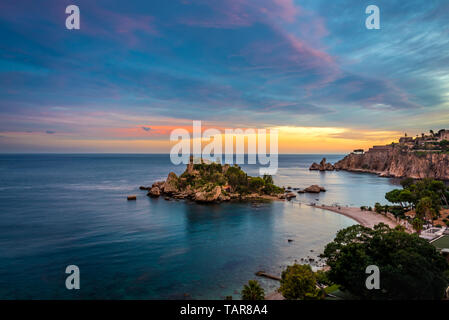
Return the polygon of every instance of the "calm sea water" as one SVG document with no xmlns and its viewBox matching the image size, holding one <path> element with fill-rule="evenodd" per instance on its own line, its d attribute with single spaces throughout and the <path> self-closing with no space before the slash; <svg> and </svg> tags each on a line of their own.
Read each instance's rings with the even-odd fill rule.
<svg viewBox="0 0 449 320">
<path fill-rule="evenodd" d="M 0 155 L 0 299 L 50 299 L 221 299 L 229 294 L 238 300 L 241 288 L 259 269 L 278 275 L 285 266 L 299 259 L 319 254 L 339 229 L 352 225 L 354 221 L 341 215 L 309 207 L 303 204 L 311 202 L 357 206 L 385 202 L 384 194 L 395 187 L 396 181 L 371 175 L 342 172 L 311 172 L 307 169 L 313 161 L 321 161 L 322 155 L 281 155 L 275 183 L 282 186 L 301 187 L 317 184 L 324 186 L 328 191 L 319 195 L 301 194 L 292 202 L 276 202 L 254 205 L 247 203 L 225 203 L 217 205 L 199 205 L 188 202 L 149 198 L 137 188 L 165 178 L 170 170 L 179 174 L 184 171 L 184 166 L 172 166 L 168 155 L 50 155 Z M 65 267 L 72 264 L 78 265 L 81 275 L 81 289 L 68 291 L 65 287 Z M 274 280 L 259 279 L 268 292 L 278 286 Z M 249 173 L 256 176 L 258 167 L 242 166 Z M 137 201 L 127 202 L 126 195 L 137 194 Z M 327 155 L 327 159 L 333 163 L 343 156 Z"/>
</svg>

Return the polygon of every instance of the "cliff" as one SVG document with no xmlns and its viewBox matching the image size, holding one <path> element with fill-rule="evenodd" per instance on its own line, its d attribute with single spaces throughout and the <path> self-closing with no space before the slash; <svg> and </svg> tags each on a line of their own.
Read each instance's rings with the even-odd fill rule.
<svg viewBox="0 0 449 320">
<path fill-rule="evenodd" d="M 398 145 L 391 146 L 376 147 L 372 148 L 367 152 L 363 154 L 352 153 L 348 155 L 343 159 L 334 164 L 335 170 L 343 170 L 360 172 L 375 173 L 383 176 L 394 177 L 427 178 L 431 178 L 443 180 L 449 180 L 449 154 L 444 152 L 432 152 L 408 150 Z"/>
</svg>

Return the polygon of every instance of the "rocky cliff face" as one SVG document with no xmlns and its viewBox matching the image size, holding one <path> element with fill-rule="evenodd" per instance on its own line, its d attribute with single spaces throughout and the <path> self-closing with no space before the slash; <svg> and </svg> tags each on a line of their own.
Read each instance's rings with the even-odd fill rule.
<svg viewBox="0 0 449 320">
<path fill-rule="evenodd" d="M 395 177 L 430 178 L 445 180 L 449 180 L 449 155 L 444 153 L 421 152 L 405 151 L 398 147 L 387 150 L 371 150 L 363 154 L 349 154 L 343 159 L 334 164 L 335 170 L 342 170 L 362 172 L 375 173 L 384 176 Z"/>
</svg>

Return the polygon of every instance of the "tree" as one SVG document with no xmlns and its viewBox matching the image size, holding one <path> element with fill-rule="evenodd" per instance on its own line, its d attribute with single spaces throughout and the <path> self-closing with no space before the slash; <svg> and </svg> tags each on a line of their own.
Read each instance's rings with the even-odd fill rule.
<svg viewBox="0 0 449 320">
<path fill-rule="evenodd" d="M 381 214 L 382 214 L 385 208 L 379 203 L 377 201 L 374 206 L 374 209 L 376 213 Z"/>
<path fill-rule="evenodd" d="M 242 300 L 263 300 L 265 299 L 265 295 L 264 290 L 260 285 L 257 280 L 249 280 L 247 285 L 244 285 L 242 292 L 241 291 Z"/>
<path fill-rule="evenodd" d="M 316 287 L 316 277 L 309 265 L 301 265 L 295 264 L 291 266 L 288 266 L 286 270 L 282 272 L 281 281 L 280 280 L 281 285 L 279 290 L 285 298 L 289 300 L 308 299 L 320 299 L 320 291 Z"/>
<path fill-rule="evenodd" d="M 265 184 L 274 184 L 273 179 L 271 175 L 264 174 L 263 177 L 264 182 L 265 180 Z"/>
<path fill-rule="evenodd" d="M 395 189 L 391 191 L 386 193 L 385 196 L 386 200 L 387 200 L 392 203 L 400 203 L 399 194 L 400 196 L 401 190 L 399 189 Z M 402 207 L 402 204 L 401 205 Z"/>
<path fill-rule="evenodd" d="M 409 234 L 400 230 L 390 229 L 386 224 L 380 224 L 371 229 L 358 225 L 349 227 L 338 232 L 336 238 L 326 246 L 322 256 L 327 259 L 327 263 L 330 267 L 329 276 L 330 280 L 340 285 L 343 290 L 347 290 L 354 295 L 364 299 L 405 299 L 409 300 L 422 299 L 441 299 L 448 284 L 448 279 L 445 273 L 449 272 L 449 265 L 442 255 L 437 252 L 436 248 L 424 239 L 415 234 Z M 366 277 L 365 269 L 370 265 L 375 265 L 380 269 L 381 290 L 368 290 L 365 285 Z"/>
<path fill-rule="evenodd" d="M 420 234 L 423 228 L 423 221 L 419 218 L 415 218 L 414 220 L 413 218 L 412 225 L 413 227 L 418 234 Z"/>
<path fill-rule="evenodd" d="M 250 191 L 258 191 L 262 188 L 264 187 L 265 183 L 264 179 L 263 179 L 260 177 L 250 177 L 248 180 L 248 184 Z"/>
<path fill-rule="evenodd" d="M 401 186 L 405 189 L 407 189 L 414 183 L 414 179 L 410 178 L 405 178 L 400 181 Z"/>
<path fill-rule="evenodd" d="M 416 213 L 419 218 L 426 218 L 431 221 L 433 226 L 433 220 L 437 215 L 432 203 L 432 199 L 429 197 L 423 197 L 418 203 L 416 207 Z"/>
</svg>

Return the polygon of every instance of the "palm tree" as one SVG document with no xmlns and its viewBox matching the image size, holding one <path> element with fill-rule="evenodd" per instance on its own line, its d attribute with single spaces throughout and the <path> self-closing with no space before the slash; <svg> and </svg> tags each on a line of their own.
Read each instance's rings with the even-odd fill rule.
<svg viewBox="0 0 449 320">
<path fill-rule="evenodd" d="M 264 296 L 265 296 L 264 290 L 256 280 L 249 280 L 247 285 L 244 285 L 242 292 L 241 291 L 242 300 L 264 300 Z"/>
</svg>

